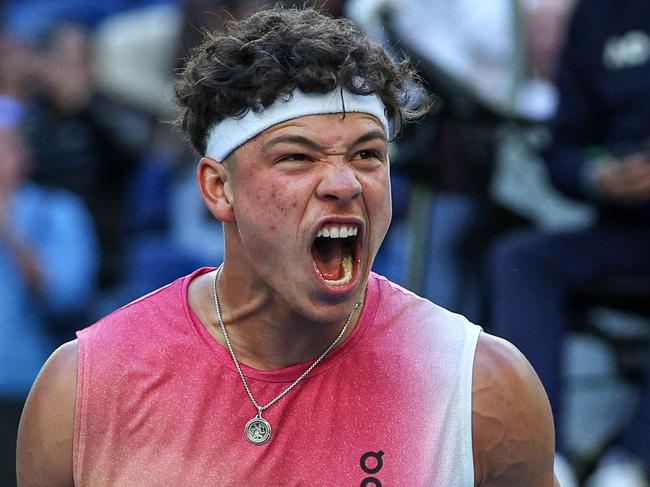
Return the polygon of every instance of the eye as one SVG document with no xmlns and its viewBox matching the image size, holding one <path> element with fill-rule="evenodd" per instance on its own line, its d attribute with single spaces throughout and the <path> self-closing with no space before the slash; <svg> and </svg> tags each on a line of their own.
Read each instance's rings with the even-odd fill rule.
<svg viewBox="0 0 650 487">
<path fill-rule="evenodd" d="M 363 150 L 358 154 L 360 158 L 364 159 L 373 158 L 378 158 L 379 156 L 378 152 L 374 150 Z"/>
<path fill-rule="evenodd" d="M 378 150 L 372 149 L 365 149 L 360 151 L 355 154 L 354 159 L 363 160 L 373 159 L 383 161 L 382 154 Z"/>
<path fill-rule="evenodd" d="M 278 162 L 298 162 L 310 160 L 308 155 L 301 153 L 294 153 L 292 154 L 287 154 L 279 158 L 278 157 Z"/>
</svg>

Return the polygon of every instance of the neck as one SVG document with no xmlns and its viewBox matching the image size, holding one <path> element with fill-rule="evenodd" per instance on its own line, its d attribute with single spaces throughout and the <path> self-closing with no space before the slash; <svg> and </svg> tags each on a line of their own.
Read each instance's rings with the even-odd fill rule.
<svg viewBox="0 0 650 487">
<path fill-rule="evenodd" d="M 242 288 L 240 279 L 233 279 L 236 284 L 232 285 L 230 280 L 237 276 L 229 276 L 225 270 L 218 279 L 217 288 L 222 317 L 232 346 L 239 361 L 249 366 L 263 370 L 272 370 L 299 363 L 309 362 L 319 357 L 336 338 L 344 326 L 347 316 L 340 320 L 325 323 L 311 320 L 298 313 L 271 292 Z M 224 337 L 216 317 L 216 311 L 211 288 L 215 273 L 206 274 L 202 293 L 204 297 L 203 314 L 197 313 L 210 333 L 222 346 L 226 346 Z M 338 342 L 337 346 L 350 334 L 357 322 L 360 313 L 358 309 L 352 315 L 350 322 L 345 333 Z M 350 312 L 354 311 L 351 305 Z"/>
</svg>

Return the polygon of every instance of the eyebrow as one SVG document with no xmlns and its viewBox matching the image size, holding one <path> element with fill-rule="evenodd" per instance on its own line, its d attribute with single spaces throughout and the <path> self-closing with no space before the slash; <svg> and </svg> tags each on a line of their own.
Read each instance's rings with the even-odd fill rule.
<svg viewBox="0 0 650 487">
<path fill-rule="evenodd" d="M 283 143 L 291 143 L 308 147 L 314 150 L 325 151 L 327 148 L 306 137 L 299 135 L 280 135 L 262 145 L 262 149 L 267 150 L 276 145 Z M 354 141 L 350 146 L 353 147 L 369 141 L 379 139 L 383 141 L 387 140 L 383 131 L 379 130 L 372 130 L 362 135 Z"/>
</svg>

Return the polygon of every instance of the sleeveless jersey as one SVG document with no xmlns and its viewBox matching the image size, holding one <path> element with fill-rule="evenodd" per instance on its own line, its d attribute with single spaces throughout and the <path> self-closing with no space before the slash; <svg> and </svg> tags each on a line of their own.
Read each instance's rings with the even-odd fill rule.
<svg viewBox="0 0 650 487">
<path fill-rule="evenodd" d="M 189 307 L 186 290 L 192 277 L 211 269 L 201 269 L 118 310 L 78 333 L 79 351 L 76 412 L 73 457 L 75 486 L 128 486 L 409 486 L 470 487 L 474 485 L 471 422 L 472 363 L 480 328 L 377 275 L 370 275 L 364 306 L 354 330 L 304 380 L 263 414 L 272 426 L 272 438 L 264 445 L 251 445 L 244 436 L 244 426 L 256 413 L 228 352 L 216 342 Z M 311 364 L 305 363 L 267 372 L 241 365 L 257 403 L 265 404 L 282 391 Z"/>
</svg>

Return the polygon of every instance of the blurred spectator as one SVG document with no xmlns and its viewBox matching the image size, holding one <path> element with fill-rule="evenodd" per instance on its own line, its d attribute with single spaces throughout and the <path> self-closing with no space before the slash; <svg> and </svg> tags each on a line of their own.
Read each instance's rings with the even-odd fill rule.
<svg viewBox="0 0 650 487">
<path fill-rule="evenodd" d="M 556 230 L 588 225 L 596 216 L 589 204 L 571 199 L 561 193 L 550 183 L 544 162 L 540 153 L 548 142 L 550 134 L 547 124 L 557 107 L 557 90 L 554 84 L 554 74 L 566 28 L 567 20 L 574 6 L 574 0 L 528 0 L 522 3 L 522 36 L 525 40 L 525 70 L 516 97 L 516 111 L 525 123 L 509 124 L 503 132 L 490 191 L 494 201 L 531 221 L 540 228 Z"/>
<path fill-rule="evenodd" d="M 125 204 L 127 217 L 125 221 L 126 236 L 125 243 L 125 271 L 121 284 L 114 294 L 95 311 L 97 315 L 109 312 L 113 309 L 178 277 L 189 273 L 201 266 L 216 265 L 223 257 L 222 227 L 214 218 L 209 218 L 196 191 L 195 168 L 188 163 L 190 159 L 183 147 L 171 134 L 165 132 L 165 126 L 160 126 L 157 131 L 158 137 L 132 174 L 127 185 Z M 209 246 L 204 245 L 206 241 L 214 242 Z"/>
<path fill-rule="evenodd" d="M 537 231 L 521 231 L 506 237 L 495 246 L 490 262 L 492 285 L 492 330 L 520 347 L 536 369 L 546 387 L 557 419 L 562 407 L 560 380 L 561 351 L 569 319 L 568 301 L 572 294 L 607 279 L 650 275 L 650 83 L 650 4 L 644 0 L 582 0 L 576 8 L 557 75 L 557 84 L 560 96 L 559 107 L 552 125 L 553 139 L 546 156 L 551 179 L 564 193 L 596 205 L 599 211 L 598 221 L 588 229 L 547 234 Z M 605 462 L 589 486 L 645 486 L 638 464 L 618 454 L 613 461 Z M 647 440 L 650 436 L 650 390 L 647 386 L 637 416 L 624 440 L 624 446 L 631 455 L 642 461 L 646 469 L 650 468 Z M 618 469 L 614 484 L 606 480 L 612 469 Z"/>
<path fill-rule="evenodd" d="M 22 107 L 13 99 L 3 94 L 0 98 L 0 344 L 0 473 L 0 485 L 12 485 L 15 462 L 14 450 L 18 420 L 23 401 L 39 369 L 60 339 L 50 327 L 50 323 L 65 320 L 71 321 L 88 308 L 94 293 L 98 258 L 94 231 L 90 217 L 80 200 L 66 191 L 49 189 L 27 182 L 30 164 L 29 154 L 17 126 Z M 79 321 L 68 326 L 79 326 Z"/>
<path fill-rule="evenodd" d="M 160 4 L 131 9 L 108 18 L 97 26 L 93 38 L 93 69 L 98 89 L 104 94 L 113 99 L 145 111 L 164 121 L 170 121 L 176 117 L 176 108 L 173 101 L 173 71 L 176 62 L 175 57 L 183 19 L 179 7 L 172 4 Z"/>
<path fill-rule="evenodd" d="M 126 181 L 149 141 L 150 122 L 148 118 L 97 93 L 90 67 L 88 33 L 80 26 L 73 24 L 62 24 L 55 27 L 41 39 L 40 47 L 31 51 L 31 69 L 25 81 L 32 84 L 34 95 L 26 99 L 26 131 L 34 156 L 34 170 L 32 179 L 40 184 L 65 188 L 81 196 L 93 216 L 100 242 L 102 256 L 100 274 L 100 284 L 105 288 L 119 282 L 123 268 L 123 202 Z"/>
</svg>

